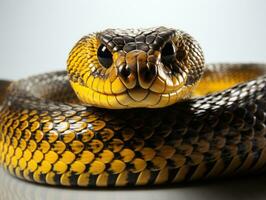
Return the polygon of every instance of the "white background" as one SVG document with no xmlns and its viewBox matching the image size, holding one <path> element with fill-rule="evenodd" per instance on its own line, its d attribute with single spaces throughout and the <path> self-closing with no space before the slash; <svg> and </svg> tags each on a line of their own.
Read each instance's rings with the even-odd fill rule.
<svg viewBox="0 0 266 200">
<path fill-rule="evenodd" d="M 128 0 L 108 0 L 104 1 L 98 0 L 16 0 L 0 0 L 0 79 L 16 79 L 39 73 L 65 68 L 68 53 L 76 41 L 82 36 L 88 33 L 101 30 L 108 27 L 115 28 L 146 27 L 162 25 L 182 29 L 192 34 L 201 44 L 204 50 L 207 62 L 266 62 L 266 30 L 265 26 L 266 16 L 266 1 L 258 0 L 179 0 Z M 172 188 L 132 190 L 103 190 L 68 190 L 37 186 L 20 181 L 4 174 L 0 167 L 0 200 L 29 199 L 47 199 L 51 200 L 70 199 L 151 199 L 155 200 L 166 199 L 228 199 L 266 199 L 266 177 L 247 178 L 195 184 Z"/>
<path fill-rule="evenodd" d="M 65 69 L 67 56 L 74 43 L 86 34 L 104 29 L 108 27 L 118 27 L 122 28 L 137 27 L 148 27 L 162 25 L 182 29 L 192 34 L 201 44 L 204 50 L 207 62 L 266 62 L 266 1 L 262 0 L 169 0 L 54 0 L 0 0 L 0 78 L 13 79 L 22 78 L 29 75 L 60 69 Z"/>
</svg>

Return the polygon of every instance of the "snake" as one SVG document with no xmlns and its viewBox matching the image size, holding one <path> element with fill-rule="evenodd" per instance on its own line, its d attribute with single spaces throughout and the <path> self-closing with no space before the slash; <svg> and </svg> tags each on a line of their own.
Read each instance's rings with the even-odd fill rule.
<svg viewBox="0 0 266 200">
<path fill-rule="evenodd" d="M 206 64 L 201 46 L 192 36 L 178 29 L 163 27 L 136 29 L 109 29 L 87 35 L 80 39 L 69 53 L 66 71 L 50 72 L 15 81 L 0 81 L 0 163 L 7 172 L 16 177 L 31 182 L 48 185 L 74 187 L 110 187 L 157 185 L 188 182 L 232 175 L 262 172 L 266 167 L 266 65 L 258 63 L 228 63 Z"/>
</svg>

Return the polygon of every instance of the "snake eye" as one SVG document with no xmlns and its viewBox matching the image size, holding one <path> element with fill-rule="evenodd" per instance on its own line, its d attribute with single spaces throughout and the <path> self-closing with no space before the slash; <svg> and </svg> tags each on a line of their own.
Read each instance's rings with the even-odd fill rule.
<svg viewBox="0 0 266 200">
<path fill-rule="evenodd" d="M 101 44 L 98 49 L 97 53 L 98 59 L 101 65 L 106 68 L 109 68 L 112 64 L 113 63 L 112 54 L 105 45 Z"/>
<path fill-rule="evenodd" d="M 161 58 L 163 63 L 165 64 L 169 64 L 173 59 L 175 55 L 175 49 L 172 43 L 171 42 L 167 42 L 169 43 L 166 43 L 164 47 L 162 48 L 161 53 Z"/>
</svg>

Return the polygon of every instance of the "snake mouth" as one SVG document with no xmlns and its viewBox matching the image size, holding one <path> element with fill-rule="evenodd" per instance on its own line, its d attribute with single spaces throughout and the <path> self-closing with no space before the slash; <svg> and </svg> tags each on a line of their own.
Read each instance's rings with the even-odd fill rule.
<svg viewBox="0 0 266 200">
<path fill-rule="evenodd" d="M 176 76 L 171 79 L 164 77 L 164 79 L 159 76 L 156 77 L 151 86 L 147 89 L 143 88 L 139 85 L 131 89 L 124 87 L 121 81 L 119 85 L 121 86 L 119 90 L 117 88 L 112 93 L 112 89 L 108 92 L 107 90 L 91 87 L 84 85 L 80 85 L 79 83 L 71 81 L 71 84 L 75 91 L 79 99 L 86 104 L 91 105 L 97 106 L 101 105 L 101 107 L 106 108 L 118 109 L 131 108 L 142 107 L 155 108 L 164 107 L 176 103 L 178 100 L 187 98 L 189 93 L 192 88 L 185 85 L 186 77 L 185 73 L 184 75 Z"/>
<path fill-rule="evenodd" d="M 114 76 L 114 78 L 110 75 L 107 78 L 103 78 L 91 75 L 91 79 L 89 78 L 83 84 L 73 81 L 71 84 L 79 99 L 86 104 L 99 107 L 115 109 L 134 108 L 140 107 L 155 108 L 163 107 L 174 104 L 178 101 L 186 98 L 190 95 L 191 87 L 186 84 L 188 76 L 188 72 L 180 68 L 178 72 L 174 74 L 167 67 L 162 64 L 154 65 L 156 69 L 156 74 L 149 84 L 145 84 L 138 75 L 136 72 L 134 79 L 124 79 L 120 76 Z M 109 73 L 110 74 L 116 69 L 112 68 Z"/>
<path fill-rule="evenodd" d="M 105 108 L 118 109 L 142 107 L 157 108 L 168 106 L 188 97 L 189 96 L 191 87 L 186 84 L 188 77 L 188 71 L 184 68 L 179 68 L 174 74 L 170 68 L 162 63 L 157 63 L 152 67 L 155 69 L 155 73 L 152 79 L 145 80 L 145 77 L 137 67 L 139 65 L 131 67 L 133 70 L 138 69 L 127 78 L 120 74 L 119 67 L 115 66 L 112 67 L 107 70 L 107 77 L 96 76 L 95 74 L 91 74 L 85 81 L 81 82 L 73 81 L 72 86 L 79 99 L 86 104 Z"/>
<path fill-rule="evenodd" d="M 184 87 L 180 87 L 177 91 L 173 91 L 168 93 L 160 93 L 154 92 L 150 90 L 146 90 L 141 88 L 137 88 L 130 90 L 129 90 L 125 93 L 120 94 L 115 96 L 117 102 L 123 106 L 125 106 L 129 108 L 140 107 L 157 108 L 162 107 L 176 103 L 181 96 L 184 97 L 184 91 L 187 89 Z"/>
</svg>

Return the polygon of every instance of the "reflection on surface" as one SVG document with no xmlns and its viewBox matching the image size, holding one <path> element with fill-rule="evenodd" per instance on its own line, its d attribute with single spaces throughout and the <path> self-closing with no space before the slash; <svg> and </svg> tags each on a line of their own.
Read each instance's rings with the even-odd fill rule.
<svg viewBox="0 0 266 200">
<path fill-rule="evenodd" d="M 77 189 L 48 187 L 29 183 L 22 181 L 10 176 L 0 167 L 0 200 L 68 200 L 77 199 L 75 200 L 90 199 L 96 200 L 101 199 L 115 200 L 122 199 L 133 200 L 150 199 L 154 200 L 175 199 L 187 199 L 191 200 L 196 199 L 201 199 L 234 200 L 239 199 L 243 200 L 248 199 L 266 199 L 266 176 L 235 178 L 231 180 L 221 180 L 205 182 L 200 182 L 183 186 L 179 186 L 168 188 L 164 187 L 148 188 L 140 188 L 135 190 L 131 188 L 125 189 L 85 189 L 81 190 Z"/>
</svg>

